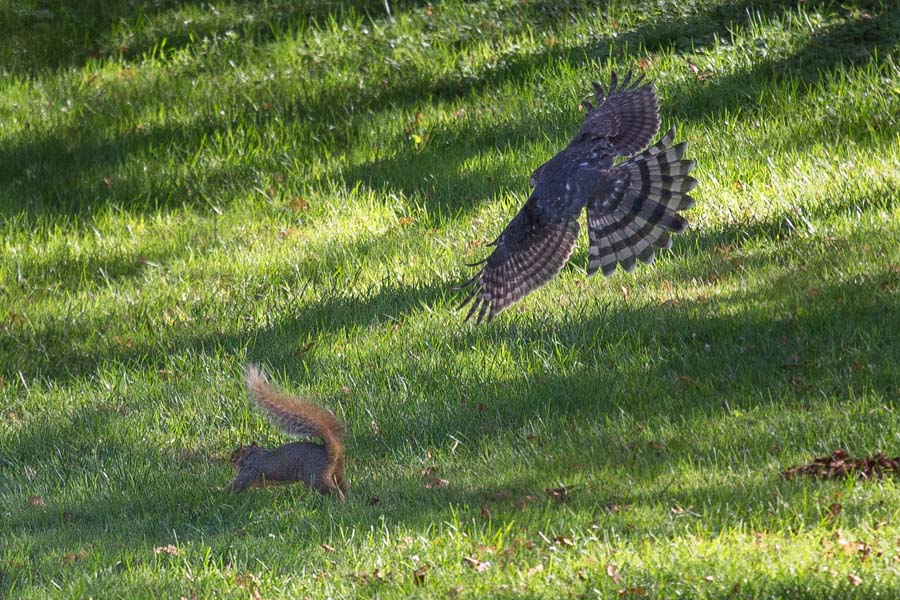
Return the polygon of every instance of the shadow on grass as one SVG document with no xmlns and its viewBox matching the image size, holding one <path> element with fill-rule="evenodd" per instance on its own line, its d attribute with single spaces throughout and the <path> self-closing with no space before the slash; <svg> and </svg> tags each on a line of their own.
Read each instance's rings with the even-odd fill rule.
<svg viewBox="0 0 900 600">
<path fill-rule="evenodd" d="M 249 41 L 263 42 L 271 38 L 274 32 L 293 29 L 312 22 L 334 18 L 340 21 L 349 14 L 384 15 L 384 0 L 273 0 L 263 3 L 247 0 L 226 0 L 213 6 L 198 0 L 174 0 L 127 2 L 120 0 L 57 0 L 34 2 L 29 6 L 7 8 L 0 30 L 0 54 L 15 73 L 34 75 L 60 69 L 83 66 L 88 60 L 116 56 L 137 60 L 165 40 L 165 48 L 170 51 L 180 49 L 204 38 L 216 38 L 232 31 Z M 399 12 L 420 3 L 414 1 L 395 0 L 390 3 Z"/>
<path fill-rule="evenodd" d="M 751 115 L 765 108 L 764 91 L 785 82 L 797 83 L 800 97 L 811 91 L 831 74 L 845 71 L 849 67 L 866 63 L 874 56 L 888 56 L 900 43 L 900 9 L 883 7 L 874 15 L 861 10 L 860 16 L 848 17 L 845 22 L 811 34 L 808 43 L 790 56 L 765 60 L 748 70 L 688 83 L 667 96 L 662 107 L 663 114 L 684 121 L 714 120 L 728 114 Z M 472 150 L 472 140 L 480 140 L 491 152 L 535 138 L 535 132 L 559 132 L 570 128 L 569 134 L 555 133 L 561 149 L 577 128 L 577 124 L 565 125 L 570 119 L 561 114 L 550 122 L 544 116 L 517 120 L 499 127 L 478 126 L 469 121 L 429 132 L 434 141 L 420 150 L 411 148 L 391 157 L 353 166 L 343 172 L 347 180 L 387 191 L 400 190 L 408 196 L 421 196 L 444 214 L 466 212 L 494 189 L 517 189 L 525 193 L 528 174 L 538 164 L 521 165 L 517 173 L 495 168 L 489 172 L 461 175 L 463 163 L 480 155 Z M 501 71 L 486 73 L 463 90 L 482 91 L 509 81 L 522 81 L 561 60 L 581 67 L 611 57 L 626 63 L 643 54 L 674 48 L 678 53 L 695 51 L 711 44 L 715 36 L 728 41 L 733 27 L 747 27 L 750 18 L 744 3 L 731 3 L 674 22 L 661 21 L 622 35 L 623 45 L 615 46 L 605 39 L 577 47 L 558 49 L 550 48 L 522 59 L 513 58 Z M 878 128 L 862 126 L 838 133 L 827 119 L 797 133 L 796 146 L 801 147 L 839 137 L 865 143 L 878 135 Z M 795 7 L 789 3 L 769 2 L 753 6 L 757 18 L 776 18 Z M 445 90 L 433 86 L 430 91 L 434 98 L 453 99 L 461 89 L 453 85 Z M 830 6 L 828 2 L 802 3 L 807 9 Z M 858 125 L 870 123 L 873 115 L 860 115 Z M 859 2 L 860 7 L 869 7 L 871 2 Z M 395 101 L 415 94 L 401 94 Z"/>
<path fill-rule="evenodd" d="M 201 115 L 193 122 L 110 139 L 97 135 L 98 124 L 87 118 L 76 130 L 54 133 L 0 150 L 0 173 L 12 182 L 8 196 L 12 199 L 0 213 L 6 217 L 43 210 L 53 214 L 86 214 L 110 204 L 130 210 L 154 210 L 225 202 L 236 190 L 252 188 L 258 175 L 279 166 L 263 162 L 243 170 L 184 175 L 120 173 L 121 166 L 130 158 L 164 149 L 191 157 L 198 153 L 207 137 L 226 132 L 233 124 L 215 115 Z M 533 81 L 535 74 L 561 61 L 582 67 L 611 57 L 626 64 L 645 53 L 671 49 L 684 53 L 713 44 L 714 36 L 728 40 L 734 27 L 747 27 L 750 20 L 744 3 L 721 4 L 678 19 L 657 21 L 623 34 L 616 44 L 604 37 L 578 47 L 558 48 L 553 45 L 526 57 L 511 57 L 499 68 L 485 68 L 473 75 L 457 74 L 438 79 L 413 73 L 394 84 L 361 91 L 355 83 L 333 86 L 306 102 L 291 100 L 292 88 L 278 91 L 280 83 L 266 83 L 258 92 L 277 96 L 275 101 L 284 105 L 284 119 L 310 119 L 317 129 L 331 131 L 326 142 L 332 148 L 353 144 L 367 121 L 361 115 L 437 101 L 451 101 L 513 82 Z M 876 2 L 858 2 L 842 9 L 847 16 L 842 23 L 812 34 L 809 43 L 789 57 L 766 60 L 749 70 L 689 84 L 668 97 L 663 111 L 680 120 L 715 119 L 726 113 L 759 111 L 761 92 L 785 78 L 804 82 L 798 93 L 806 93 L 829 74 L 892 52 L 900 40 L 900 11 Z M 468 211 L 494 189 L 525 188 L 526 175 L 534 165 L 523 165 L 520 172 L 510 173 L 498 168 L 461 175 L 461 164 L 473 156 L 472 143 L 477 140 L 493 146 L 516 145 L 542 131 L 557 131 L 545 117 L 519 118 L 491 133 L 470 123 L 435 132 L 441 143 L 432 143 L 423 150 L 409 148 L 391 157 L 348 167 L 343 176 L 351 186 L 359 181 L 375 189 L 400 190 L 410 196 L 420 194 L 442 214 L 457 215 Z M 525 16 L 556 26 L 570 11 L 590 10 L 586 5 L 555 11 L 540 3 L 507 9 L 527 12 Z M 758 18 L 777 19 L 801 4 L 764 2 L 753 8 Z M 277 9 L 286 11 L 285 28 L 309 18 L 304 10 L 279 4 Z M 814 143 L 830 131 L 825 126 L 798 133 L 798 144 Z M 283 126 L 270 114 L 252 116 L 261 130 Z M 874 134 L 869 128 L 859 127 L 839 134 L 852 138 Z M 800 3 L 808 10 L 832 6 L 826 2 Z M 373 9 L 372 2 L 360 4 L 356 9 Z M 460 31 L 458 44 L 470 43 Z M 248 98 L 258 94 L 247 90 Z"/>
<path fill-rule="evenodd" d="M 104 364 L 118 364 L 133 368 L 163 369 L 168 357 L 186 352 L 204 354 L 220 351 L 229 355 L 248 348 L 255 357 L 279 366 L 294 363 L 296 350 L 312 339 L 338 331 L 401 326 L 407 314 L 460 301 L 464 295 L 453 289 L 469 275 L 461 272 L 456 280 L 422 283 L 388 279 L 358 291 L 354 273 L 335 274 L 345 258 L 339 255 L 317 261 L 298 271 L 285 264 L 278 272 L 267 274 L 266 280 L 246 285 L 262 285 L 254 294 L 263 302 L 280 302 L 267 308 L 267 312 L 285 316 L 258 331 L 233 325 L 224 330 L 215 325 L 223 311 L 233 311 L 234 323 L 239 323 L 242 311 L 250 310 L 246 301 L 225 308 L 212 299 L 184 308 L 187 320 L 171 325 L 165 334 L 133 343 L 131 330 L 120 325 L 148 319 L 122 304 L 94 317 L 66 314 L 47 316 L 38 323 L 10 322 L 0 338 L 0 355 L 5 356 L 0 373 L 7 381 L 42 379 L 57 384 L 94 374 Z M 660 255 L 679 259 L 684 268 L 670 276 L 682 281 L 711 281 L 738 277 L 764 269 L 773 257 L 764 251 L 731 253 L 749 241 L 782 242 L 796 236 L 799 221 L 822 222 L 839 215 L 880 207 L 890 211 L 897 191 L 885 189 L 880 197 L 872 191 L 819 201 L 800 215 L 775 215 L 765 220 L 689 232 L 675 239 L 672 249 Z M 81 265 L 82 274 L 95 268 L 119 286 L 142 275 L 140 255 Z M 351 241 L 350 256 L 392 256 L 397 239 L 391 234 Z M 538 342 L 515 329 L 522 323 L 508 314 L 500 318 L 495 328 L 471 330 L 468 343 L 475 343 L 480 335 L 503 335 L 529 343 Z M 628 281 L 621 272 L 608 281 L 596 276 L 586 280 L 586 286 L 606 286 Z M 579 248 L 566 268 L 584 274 L 585 249 Z M 80 289 L 80 274 L 68 286 L 57 281 L 54 288 L 87 293 Z M 592 318 L 591 314 L 567 316 L 576 327 Z M 480 248 L 464 259 L 479 260 L 488 250 Z M 893 275 L 887 270 L 878 284 L 891 285 Z M 813 273 L 821 256 L 811 258 L 806 271 Z M 68 269 L 46 264 L 40 269 L 49 273 Z M 279 288 L 284 284 L 296 292 L 287 296 Z M 839 249 L 843 241 L 822 241 Z M 594 316 L 608 309 L 593 306 Z M 536 309 L 531 309 L 532 319 L 538 319 Z M 461 323 L 464 311 L 454 317 Z M 157 327 L 148 320 L 146 327 Z M 454 322 L 447 329 L 460 326 Z"/>
<path fill-rule="evenodd" d="M 19 428 L 4 454 L 7 467 L 47 463 L 48 440 L 67 440 L 65 445 L 52 446 L 52 464 L 64 465 L 66 480 L 86 494 L 65 505 L 16 509 L 3 520 L 6 532 L 31 536 L 30 552 L 58 551 L 59 547 L 99 547 L 112 554 L 151 554 L 152 548 L 176 542 L 208 544 L 227 561 L 234 545 L 268 539 L 267 521 L 283 512 L 297 547 L 328 538 L 327 530 L 367 531 L 376 523 L 424 532 L 451 518 L 483 524 L 482 507 L 487 505 L 497 523 L 515 521 L 533 536 L 550 515 L 562 513 L 582 526 L 597 519 L 611 527 L 628 525 L 627 536 L 637 539 L 657 529 L 659 522 L 672 521 L 672 535 L 696 534 L 690 513 L 682 518 L 670 512 L 670 506 L 695 507 L 709 531 L 727 531 L 740 519 L 765 527 L 766 519 L 778 519 L 780 505 L 790 506 L 800 532 L 823 518 L 806 485 L 783 481 L 765 467 L 771 460 L 759 450 L 767 444 L 749 430 L 730 439 L 730 447 L 751 449 L 738 466 L 764 472 L 760 478 L 728 485 L 720 479 L 695 486 L 672 483 L 672 466 L 730 459 L 702 440 L 674 439 L 658 449 L 635 430 L 634 438 L 587 427 L 565 434 L 565 422 L 583 425 L 618 419 L 623 411 L 637 421 L 677 415 L 692 430 L 704 430 L 698 423 L 723 416 L 729 411 L 776 404 L 785 411 L 808 410 L 823 394 L 839 399 L 868 392 L 892 394 L 898 384 L 893 358 L 900 353 L 898 296 L 863 282 L 848 282 L 825 287 L 816 302 L 776 318 L 764 310 L 727 315 L 698 306 L 616 306 L 586 319 L 575 316 L 559 322 L 537 318 L 499 324 L 490 329 L 465 329 L 445 342 L 447 349 L 434 367 L 423 368 L 423 398 L 438 389 L 454 389 L 453 357 L 475 344 L 515 341 L 514 353 L 540 354 L 548 358 L 544 370 L 462 383 L 460 402 L 408 416 L 409 410 L 395 403 L 363 407 L 351 422 L 350 472 L 354 488 L 345 506 L 297 489 L 252 492 L 238 497 L 224 492 L 232 472 L 215 458 L 156 448 L 151 440 L 122 436 L 119 419 L 137 419 L 137 434 L 146 415 L 120 413 L 114 396 L 52 423 L 36 423 Z M 385 449 L 446 447 L 448 434 L 467 441 L 463 451 L 474 459 L 459 467 L 477 483 L 427 490 L 419 466 L 411 465 L 373 482 L 361 474 L 388 457 Z M 623 474 L 610 490 L 577 488 L 567 506 L 558 506 L 546 496 L 547 468 L 565 467 L 569 461 L 581 463 L 583 470 Z M 522 435 L 520 454 L 545 466 L 530 477 L 489 471 L 496 437 Z M 527 439 L 523 432 L 543 414 L 550 433 L 585 437 L 576 444 Z M 772 290 L 761 289 L 740 298 L 751 305 L 771 299 Z M 854 371 L 848 364 L 852 352 L 861 352 L 869 374 Z M 620 517 L 605 513 L 605 503 L 632 505 Z M 269 348 L 268 337 L 285 335 L 280 329 L 260 334 L 254 343 Z M 366 424 L 370 418 L 382 424 L 382 437 L 376 442 Z M 819 352 L 796 364 L 788 356 L 806 348 Z M 626 356 L 634 347 L 653 359 L 643 364 Z M 653 519 L 631 521 L 628 510 L 650 511 Z M 776 427 L 771 439 L 786 446 L 809 442 L 780 438 Z M 514 500 L 530 495 L 537 497 L 518 510 Z M 557 481 L 565 484 L 573 472 L 560 470 Z M 664 389 L 660 395 L 648 397 L 643 389 Z M 258 360 L 258 347 L 247 352 Z M 540 463 L 553 453 L 553 462 Z M 497 492 L 510 494 L 497 501 Z"/>
</svg>

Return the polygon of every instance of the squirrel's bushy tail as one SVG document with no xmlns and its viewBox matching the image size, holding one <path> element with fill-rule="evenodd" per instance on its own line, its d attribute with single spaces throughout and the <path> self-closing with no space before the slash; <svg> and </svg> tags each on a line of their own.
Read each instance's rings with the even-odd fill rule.
<svg viewBox="0 0 900 600">
<path fill-rule="evenodd" d="M 344 454 L 342 439 L 345 432 L 345 426 L 331 411 L 298 397 L 287 395 L 272 387 L 265 373 L 257 366 L 251 364 L 245 370 L 245 381 L 251 400 L 258 406 L 279 426 L 287 433 L 298 436 L 317 436 L 322 439 L 329 457 L 328 467 L 323 474 L 323 479 L 326 485 L 336 485 L 338 494 L 343 498 L 345 488 L 343 464 Z"/>
</svg>

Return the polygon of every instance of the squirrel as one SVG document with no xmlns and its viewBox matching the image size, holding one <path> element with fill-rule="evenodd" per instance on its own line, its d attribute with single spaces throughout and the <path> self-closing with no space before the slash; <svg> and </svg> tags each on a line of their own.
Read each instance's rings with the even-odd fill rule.
<svg viewBox="0 0 900 600">
<path fill-rule="evenodd" d="M 304 482 L 322 494 L 336 494 L 342 503 L 347 489 L 344 468 L 344 450 L 342 440 L 346 427 L 328 410 L 301 398 L 286 395 L 271 386 L 265 373 L 257 366 L 251 365 L 246 369 L 245 381 L 251 400 L 287 433 L 300 436 L 319 436 L 325 445 L 308 442 L 294 442 L 269 450 L 257 446 L 255 442 L 249 446 L 241 446 L 231 454 L 231 463 L 239 471 L 232 485 L 232 492 L 241 492 L 251 486 L 258 487 L 273 483 Z"/>
</svg>

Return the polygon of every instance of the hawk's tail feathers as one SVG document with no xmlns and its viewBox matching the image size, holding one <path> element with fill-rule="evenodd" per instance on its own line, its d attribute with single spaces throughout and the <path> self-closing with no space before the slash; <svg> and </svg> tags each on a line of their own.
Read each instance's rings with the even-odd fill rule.
<svg viewBox="0 0 900 600">
<path fill-rule="evenodd" d="M 615 167 L 619 180 L 607 202 L 589 204 L 588 210 L 589 236 L 590 240 L 588 274 L 592 274 L 600 268 L 606 276 L 613 273 L 619 263 L 627 273 L 634 268 L 637 260 L 647 263 L 653 262 L 655 248 L 669 248 L 671 244 L 670 232 L 681 233 L 687 226 L 686 220 L 677 212 L 689 209 L 695 201 L 687 194 L 696 187 L 697 181 L 688 175 L 694 165 L 694 161 L 683 159 L 686 143 L 671 146 L 675 133 L 674 127 L 662 137 L 659 142 Z M 610 203 L 616 204 L 610 211 Z"/>
</svg>

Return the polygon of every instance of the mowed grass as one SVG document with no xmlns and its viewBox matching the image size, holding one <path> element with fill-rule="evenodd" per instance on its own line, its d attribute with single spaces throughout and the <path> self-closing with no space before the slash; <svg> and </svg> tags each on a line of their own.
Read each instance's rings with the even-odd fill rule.
<svg viewBox="0 0 900 600">
<path fill-rule="evenodd" d="M 855 455 L 900 454 L 900 60 L 900 9 L 888 0 L 776 2 L 538 1 L 460 2 L 369 2 L 7 1 L 0 7 L 0 594 L 18 598 L 323 598 L 900 597 L 900 486 L 896 480 L 785 481 L 779 473 L 839 447 Z M 592 82 L 629 69 L 640 71 L 657 84 L 664 128 L 677 125 L 699 180 L 690 229 L 650 266 L 587 280 L 584 242 L 558 279 L 485 327 L 462 323 L 454 289 L 528 195 L 527 175 L 568 141 L 584 115 L 577 108 Z M 345 505 L 291 486 L 230 495 L 230 451 L 240 443 L 280 444 L 288 439 L 248 406 L 240 372 L 249 361 L 263 364 L 280 386 L 314 397 L 347 420 L 351 492 Z M 544 490 L 569 485 L 568 501 L 559 503 Z"/>
</svg>

